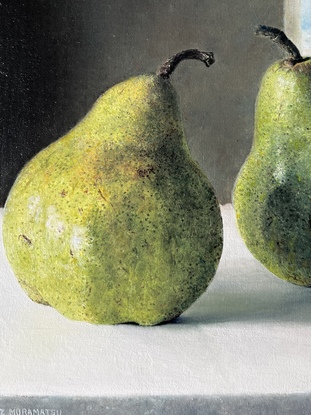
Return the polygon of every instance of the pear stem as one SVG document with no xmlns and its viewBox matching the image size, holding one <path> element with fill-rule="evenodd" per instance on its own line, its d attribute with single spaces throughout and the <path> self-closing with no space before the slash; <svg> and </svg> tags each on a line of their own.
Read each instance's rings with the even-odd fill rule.
<svg viewBox="0 0 311 415">
<path fill-rule="evenodd" d="M 164 79 L 168 79 L 179 63 L 184 60 L 189 59 L 195 59 L 200 61 L 204 63 L 208 67 L 214 63 L 215 61 L 213 52 L 203 52 L 196 49 L 189 49 L 180 52 L 168 59 L 157 71 L 157 75 Z"/>
<path fill-rule="evenodd" d="M 295 44 L 286 36 L 284 32 L 276 28 L 271 27 L 262 25 L 259 25 L 256 29 L 255 34 L 261 36 L 265 36 L 270 38 L 285 50 L 290 55 L 289 59 L 295 64 L 303 61 L 304 60 Z"/>
</svg>

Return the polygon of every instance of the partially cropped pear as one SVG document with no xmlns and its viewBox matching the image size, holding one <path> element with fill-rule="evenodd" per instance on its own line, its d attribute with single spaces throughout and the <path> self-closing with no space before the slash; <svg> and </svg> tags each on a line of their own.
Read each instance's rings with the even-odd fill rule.
<svg viewBox="0 0 311 415">
<path fill-rule="evenodd" d="M 238 176 L 234 191 L 234 205 L 238 227 L 247 247 L 262 264 L 278 277 L 296 284 L 304 286 L 311 286 L 311 112 L 311 59 L 302 57 L 294 44 L 278 29 L 260 26 L 257 33 L 270 37 L 286 49 L 290 56 L 273 64 L 264 75 L 256 103 L 254 142 L 251 151 Z"/>
<path fill-rule="evenodd" d="M 52 306 L 67 318 L 100 324 L 112 324 L 133 322 L 143 325 L 153 325 L 176 318 L 193 303 L 206 289 L 214 275 L 222 252 L 222 222 L 218 202 L 211 184 L 191 157 L 185 138 L 176 96 L 168 76 L 183 59 L 198 59 L 208 66 L 214 62 L 213 54 L 189 49 L 176 55 L 162 66 L 156 74 L 137 76 L 115 85 L 101 96 L 83 120 L 67 134 L 43 150 L 24 167 L 12 188 L 5 206 L 3 228 L 3 238 L 8 259 L 21 285 L 32 300 Z"/>
</svg>

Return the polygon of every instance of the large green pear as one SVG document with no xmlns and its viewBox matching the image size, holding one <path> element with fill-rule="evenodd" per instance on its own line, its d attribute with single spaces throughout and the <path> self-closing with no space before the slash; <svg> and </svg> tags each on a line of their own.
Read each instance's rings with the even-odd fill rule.
<svg viewBox="0 0 311 415">
<path fill-rule="evenodd" d="M 110 324 L 133 322 L 143 325 L 153 325 L 176 318 L 204 292 L 214 275 L 222 252 L 222 222 L 218 202 L 211 184 L 191 157 L 184 134 L 176 94 L 168 77 L 180 61 L 191 58 L 203 60 L 208 66 L 214 62 L 212 53 L 203 53 L 196 50 L 188 50 L 174 56 L 156 74 L 136 76 L 114 86 L 100 97 L 83 120 L 67 134 L 43 150 L 24 167 L 12 188 L 5 206 L 3 228 L 3 239 L 8 259 L 21 285 L 32 300 L 52 306 L 68 318 L 93 323 Z"/>
<path fill-rule="evenodd" d="M 234 191 L 234 205 L 238 227 L 247 247 L 260 262 L 278 277 L 296 284 L 307 286 L 311 286 L 311 62 L 309 58 L 303 59 L 297 49 L 283 33 L 273 28 L 261 27 L 258 32 L 273 38 L 291 52 L 291 57 L 276 62 L 268 69 L 263 78 L 257 99 L 256 106 L 254 139 L 251 151 L 238 176 Z"/>
</svg>

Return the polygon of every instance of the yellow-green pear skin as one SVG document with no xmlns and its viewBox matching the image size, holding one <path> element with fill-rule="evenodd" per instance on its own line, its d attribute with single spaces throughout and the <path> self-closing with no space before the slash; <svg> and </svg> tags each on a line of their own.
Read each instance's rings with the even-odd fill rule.
<svg viewBox="0 0 311 415">
<path fill-rule="evenodd" d="M 222 221 L 218 202 L 211 184 L 192 159 L 185 139 L 176 96 L 170 81 L 155 75 L 141 75 L 129 79 L 114 86 L 100 97 L 83 120 L 67 134 L 43 150 L 23 168 L 11 190 L 4 209 L 3 236 L 7 257 L 21 285 L 32 300 L 52 306 L 67 318 L 99 324 L 112 324 L 132 322 L 142 325 L 154 325 L 176 318 L 193 303 L 206 289 L 215 274 L 222 252 Z"/>
<path fill-rule="evenodd" d="M 267 70 L 262 81 L 256 104 L 254 142 L 251 151 L 238 176 L 234 191 L 234 205 L 238 227 L 246 245 L 252 253 L 264 266 L 281 279 L 303 286 L 311 286 L 311 59 L 305 59 L 298 63 L 294 63 L 286 59 L 275 63 Z"/>
</svg>

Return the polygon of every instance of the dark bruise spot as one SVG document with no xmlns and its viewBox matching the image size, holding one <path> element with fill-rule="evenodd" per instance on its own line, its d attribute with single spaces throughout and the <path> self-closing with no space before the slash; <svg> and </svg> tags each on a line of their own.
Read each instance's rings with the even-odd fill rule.
<svg viewBox="0 0 311 415">
<path fill-rule="evenodd" d="M 149 164 L 146 168 L 142 169 L 137 169 L 138 176 L 144 178 L 142 177 L 146 177 L 149 178 L 151 173 L 155 174 L 155 170 L 154 166 L 150 165 Z"/>
<path fill-rule="evenodd" d="M 64 188 L 60 194 L 63 198 L 64 197 L 67 195 L 67 192 Z"/>
<path fill-rule="evenodd" d="M 107 202 L 107 200 L 104 196 L 101 190 L 99 189 L 98 188 L 98 192 L 103 199 L 104 200 Z"/>
<path fill-rule="evenodd" d="M 19 237 L 19 238 L 23 238 L 23 239 L 28 245 L 32 245 L 32 241 L 25 235 L 24 234 L 20 234 Z"/>
<path fill-rule="evenodd" d="M 144 248 L 149 248 L 149 244 L 147 240 L 145 239 L 142 245 L 140 245 Z"/>
<path fill-rule="evenodd" d="M 73 253 L 71 249 L 70 250 L 70 256 L 73 257 Z"/>
<path fill-rule="evenodd" d="M 98 193 L 99 193 L 101 197 L 104 201 L 112 206 L 113 206 L 112 203 L 107 200 L 100 189 L 98 189 Z"/>
</svg>

